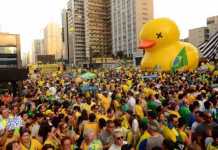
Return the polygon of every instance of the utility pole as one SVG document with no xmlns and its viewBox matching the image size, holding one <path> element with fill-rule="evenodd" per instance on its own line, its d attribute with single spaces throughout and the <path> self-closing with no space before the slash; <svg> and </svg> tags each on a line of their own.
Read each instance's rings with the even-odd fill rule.
<svg viewBox="0 0 218 150">
<path fill-rule="evenodd" d="M 89 50 L 90 48 L 90 62 L 89 67 L 91 70 L 92 64 L 92 49 L 93 51 L 92 46 L 90 46 Z"/>
<path fill-rule="evenodd" d="M 71 12 L 71 9 L 67 9 L 66 12 L 66 28 L 67 32 L 66 30 L 67 34 L 67 40 L 66 38 L 67 42 L 67 63 L 69 66 L 70 62 L 70 51 L 69 38 L 69 12 Z"/>
</svg>

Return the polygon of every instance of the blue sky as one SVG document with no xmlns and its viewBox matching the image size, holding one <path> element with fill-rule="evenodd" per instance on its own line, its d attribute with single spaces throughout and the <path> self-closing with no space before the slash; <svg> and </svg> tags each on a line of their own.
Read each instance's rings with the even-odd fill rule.
<svg viewBox="0 0 218 150">
<path fill-rule="evenodd" d="M 48 22 L 56 22 L 61 24 L 61 11 L 65 6 L 67 0 L 0 0 L 0 29 L 4 32 L 17 33 L 21 34 L 22 52 L 28 52 L 31 48 L 31 43 L 33 39 L 41 37 L 43 29 Z M 213 16 L 218 15 L 218 10 L 217 8 L 218 4 L 218 0 L 154 0 L 154 11 L 155 17 L 168 17 L 176 21 L 179 26 L 181 30 L 181 34 L 182 38 L 187 37 L 188 35 L 188 29 L 204 26 L 206 25 L 206 18 L 209 16 Z"/>
</svg>

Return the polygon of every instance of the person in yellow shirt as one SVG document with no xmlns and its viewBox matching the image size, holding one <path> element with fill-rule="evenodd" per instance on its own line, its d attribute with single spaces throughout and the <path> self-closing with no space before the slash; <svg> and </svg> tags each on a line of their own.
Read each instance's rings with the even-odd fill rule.
<svg viewBox="0 0 218 150">
<path fill-rule="evenodd" d="M 6 149 L 6 147 L 10 142 L 15 141 L 19 139 L 17 135 L 16 137 L 14 133 L 16 131 L 14 130 L 9 130 L 5 129 L 7 130 L 3 132 L 5 133 L 1 136 L 3 137 L 0 137 L 0 142 L 2 146 L 3 149 Z"/>
<path fill-rule="evenodd" d="M 172 115 L 176 115 L 178 119 L 179 118 L 181 117 L 179 113 L 179 105 L 175 102 L 170 102 L 169 108 L 167 112 Z"/>
<path fill-rule="evenodd" d="M 139 115 L 140 120 L 141 119 L 144 117 L 144 113 L 142 105 L 140 103 L 140 99 L 137 98 L 136 101 L 135 109 L 135 113 L 138 117 Z"/>
<path fill-rule="evenodd" d="M 172 114 L 168 117 L 168 121 L 167 125 L 163 125 L 163 129 L 162 133 L 163 131 L 163 137 L 164 135 L 165 139 L 169 140 L 175 143 L 177 142 L 177 139 L 179 135 L 177 129 L 176 131 L 176 127 L 178 123 L 178 119 L 176 115 Z"/>
<path fill-rule="evenodd" d="M 40 142 L 35 139 L 32 139 L 31 136 L 31 132 L 26 128 L 21 128 L 20 131 L 20 136 L 21 146 L 21 150 L 41 150 L 43 146 L 42 145 Z"/>
<path fill-rule="evenodd" d="M 12 141 L 6 145 L 6 150 L 21 150 L 21 146 L 19 142 L 20 141 L 13 140 L 15 141 Z"/>
<path fill-rule="evenodd" d="M 97 95 L 100 100 L 101 104 L 105 111 L 106 111 L 110 108 L 111 102 L 111 101 L 106 93 L 103 94 L 105 95 L 101 94 L 97 94 Z"/>
<path fill-rule="evenodd" d="M 114 120 L 115 118 L 114 113 L 114 109 L 110 108 L 109 108 L 107 112 L 107 120 Z"/>
<path fill-rule="evenodd" d="M 148 126 L 148 120 L 145 118 L 144 117 L 141 121 L 141 127 L 140 127 L 142 131 L 142 136 L 140 138 L 138 143 L 136 147 L 136 150 L 144 150 L 146 147 L 147 141 L 150 136 L 151 136 L 147 130 Z"/>
<path fill-rule="evenodd" d="M 74 150 L 74 145 L 71 143 L 73 143 L 71 139 L 72 138 L 65 136 L 67 137 L 64 137 L 61 141 L 61 150 Z"/>
<path fill-rule="evenodd" d="M 98 124 L 99 123 L 95 122 L 96 118 L 95 114 L 91 113 L 90 115 L 89 113 L 89 121 L 85 123 L 83 128 L 83 132 L 84 136 L 91 128 L 97 137 L 99 130 Z"/>
<path fill-rule="evenodd" d="M 48 145 L 48 144 L 53 146 L 55 150 L 58 150 L 60 147 L 59 148 L 60 144 L 60 140 L 55 136 L 56 130 L 55 132 L 55 127 L 53 127 L 49 126 L 48 129 L 48 133 L 47 138 L 44 143 L 44 145 Z"/>
<path fill-rule="evenodd" d="M 54 146 L 50 145 L 51 144 L 47 144 L 43 146 L 42 150 L 55 150 Z"/>
<path fill-rule="evenodd" d="M 179 118 L 178 129 L 179 138 L 177 139 L 182 140 L 180 142 L 186 145 L 192 144 L 191 143 L 191 136 L 188 135 L 188 133 L 186 133 L 185 129 L 185 125 L 186 123 L 184 119 L 183 118 Z M 192 132 L 190 131 L 189 131 L 190 133 Z"/>
<path fill-rule="evenodd" d="M 80 149 L 85 150 L 103 150 L 103 146 L 100 140 L 97 139 L 97 135 L 96 137 L 95 131 L 91 130 L 93 129 L 88 129 L 90 130 L 85 134 L 84 139 L 82 142 L 81 147 L 80 145 Z"/>
</svg>

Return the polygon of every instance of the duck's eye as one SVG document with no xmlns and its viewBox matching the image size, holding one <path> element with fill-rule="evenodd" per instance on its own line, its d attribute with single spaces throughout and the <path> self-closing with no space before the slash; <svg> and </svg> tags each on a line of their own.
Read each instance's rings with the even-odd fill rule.
<svg viewBox="0 0 218 150">
<path fill-rule="evenodd" d="M 157 39 L 159 39 L 163 38 L 163 36 L 161 32 L 157 33 L 156 34 Z"/>
</svg>

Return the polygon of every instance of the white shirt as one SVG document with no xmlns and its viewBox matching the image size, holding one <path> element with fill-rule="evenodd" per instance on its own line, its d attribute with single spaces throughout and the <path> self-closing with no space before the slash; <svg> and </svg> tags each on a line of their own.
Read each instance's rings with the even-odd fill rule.
<svg viewBox="0 0 218 150">
<path fill-rule="evenodd" d="M 135 112 L 134 108 L 135 108 L 136 101 L 134 97 L 130 97 L 128 100 L 128 105 L 129 105 L 131 110 L 134 112 Z"/>
<path fill-rule="evenodd" d="M 50 87 L 49 89 L 49 93 L 50 91 L 52 95 L 55 95 L 57 90 L 56 87 Z"/>
<path fill-rule="evenodd" d="M 204 112 L 205 111 L 204 102 L 208 100 L 205 99 L 201 101 L 198 101 L 200 105 L 200 106 L 199 110 Z"/>
<path fill-rule="evenodd" d="M 109 149 L 110 150 L 121 150 L 121 147 L 117 145 L 113 144 L 112 144 Z"/>
<path fill-rule="evenodd" d="M 199 124 L 199 123 L 195 121 L 192 125 L 191 130 L 193 134 L 195 131 L 195 130 Z"/>
<path fill-rule="evenodd" d="M 139 130 L 139 124 L 137 119 L 134 119 L 132 122 L 132 128 L 134 132 L 140 131 Z"/>
</svg>

